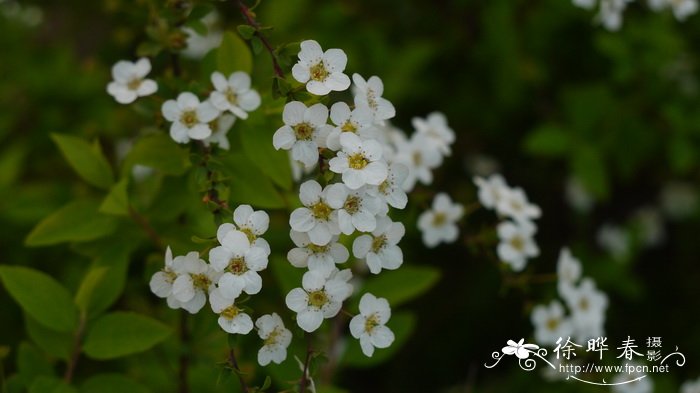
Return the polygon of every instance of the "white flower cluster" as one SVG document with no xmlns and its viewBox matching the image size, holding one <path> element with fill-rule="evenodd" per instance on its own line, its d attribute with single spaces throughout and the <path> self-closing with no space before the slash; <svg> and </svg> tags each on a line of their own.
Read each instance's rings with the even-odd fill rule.
<svg viewBox="0 0 700 393">
<path fill-rule="evenodd" d="M 233 72 L 227 79 L 221 72 L 215 72 L 210 76 L 214 89 L 207 100 L 202 101 L 194 94 L 190 92 L 183 92 L 179 94 L 176 100 L 169 100 L 163 103 L 161 110 L 164 118 L 171 122 L 170 131 L 171 138 L 178 143 L 188 143 L 192 140 L 202 141 L 207 146 L 211 143 L 215 143 L 224 149 L 229 149 L 229 143 L 226 135 L 234 123 L 236 118 L 247 119 L 248 113 L 260 107 L 261 99 L 259 93 L 251 87 L 251 80 L 248 74 L 241 71 Z"/>
<path fill-rule="evenodd" d="M 691 380 L 684 382 L 681 386 L 680 393 L 700 393 L 700 378 L 695 379 L 697 380 Z"/>
<path fill-rule="evenodd" d="M 241 205 L 234 210 L 233 217 L 234 224 L 224 223 L 217 229 L 217 238 L 220 244 L 209 252 L 209 263 L 202 259 L 197 252 L 191 252 L 184 256 L 173 257 L 169 247 L 166 252 L 164 268 L 153 275 L 150 284 L 151 291 L 158 296 L 167 299 L 168 306 L 174 309 L 182 308 L 193 314 L 199 312 L 205 305 L 208 297 L 213 312 L 219 315 L 218 322 L 222 329 L 228 333 L 245 335 L 251 332 L 254 326 L 251 316 L 237 302 L 242 294 L 253 295 L 259 293 L 262 288 L 262 280 L 259 273 L 267 267 L 270 248 L 266 240 L 261 237 L 267 230 L 269 225 L 269 215 L 263 211 L 254 211 L 250 205 Z M 264 344 L 258 354 L 258 362 L 264 366 L 271 362 L 280 363 L 286 358 L 286 351 L 291 341 L 292 334 L 284 325 L 280 317 L 274 313 L 261 316 L 255 323 L 258 333 Z"/>
<path fill-rule="evenodd" d="M 595 18 L 596 22 L 602 24 L 607 30 L 616 31 L 622 27 L 623 19 L 623 14 L 628 4 L 635 0 L 572 0 L 574 5 L 587 9 L 594 9 L 598 4 L 599 10 Z M 675 17 L 679 21 L 683 21 L 688 17 L 698 11 L 698 0 L 648 0 L 649 7 L 654 11 L 662 11 L 666 9 L 671 8 Z"/>
<path fill-rule="evenodd" d="M 558 293 L 567 305 L 571 312 L 570 316 L 565 315 L 565 311 L 560 301 L 554 300 L 548 305 L 539 305 L 534 308 L 531 316 L 531 320 L 535 328 L 535 338 L 538 343 L 553 344 L 560 338 L 575 337 L 576 342 L 585 342 L 589 339 L 604 335 L 605 314 L 608 304 L 608 299 L 606 294 L 597 289 L 594 281 L 588 277 L 581 279 L 582 269 L 580 261 L 573 257 L 568 248 L 563 248 L 560 253 L 557 265 L 558 285 Z"/>
<path fill-rule="evenodd" d="M 539 249 L 533 238 L 536 232 L 537 227 L 533 220 L 541 217 L 541 211 L 538 206 L 529 202 L 524 190 L 518 187 L 509 187 L 504 178 L 497 173 L 487 178 L 475 177 L 474 181 L 478 188 L 478 198 L 483 207 L 494 210 L 501 217 L 509 219 L 503 221 L 498 225 L 497 230 L 500 242 L 497 248 L 497 254 L 502 261 L 510 265 L 514 271 L 521 271 L 525 268 L 528 259 L 539 255 Z"/>
</svg>

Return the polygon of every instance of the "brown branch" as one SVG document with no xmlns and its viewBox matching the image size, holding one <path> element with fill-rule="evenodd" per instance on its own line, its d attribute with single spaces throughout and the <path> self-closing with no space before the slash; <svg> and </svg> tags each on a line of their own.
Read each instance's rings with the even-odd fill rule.
<svg viewBox="0 0 700 393">
<path fill-rule="evenodd" d="M 74 339 L 73 346 L 71 354 L 64 376 L 64 381 L 68 384 L 70 384 L 73 378 L 78 361 L 80 356 L 82 343 L 82 337 L 84 332 L 86 321 L 86 315 L 83 313 L 81 313 L 78 327 L 75 334 Z"/>
<path fill-rule="evenodd" d="M 186 350 L 182 351 L 179 358 L 178 381 L 178 393 L 189 393 L 188 375 L 190 359 L 189 354 L 189 347 Z M 181 311 L 180 316 L 180 338 L 182 345 L 188 345 L 190 340 L 190 335 L 188 327 L 188 321 L 187 314 Z"/>
<path fill-rule="evenodd" d="M 309 367 L 311 358 L 313 351 L 311 344 L 311 335 L 307 333 L 306 335 L 307 341 L 307 352 L 303 369 L 303 372 L 299 384 L 299 393 L 305 393 L 307 389 L 310 380 L 309 375 Z"/>
<path fill-rule="evenodd" d="M 149 238 L 157 247 L 161 249 L 165 249 L 165 244 L 146 218 L 140 214 L 131 206 L 129 206 L 128 209 L 129 216 L 141 227 Z"/>
<path fill-rule="evenodd" d="M 271 45 L 265 36 L 261 33 L 260 29 L 260 25 L 252 11 L 244 4 L 242 0 L 236 0 L 236 1 L 241 12 L 245 19 L 247 24 L 255 29 L 254 35 L 259 38 L 263 45 L 270 54 L 272 61 L 274 71 L 277 77 L 283 79 L 285 78 L 284 73 L 278 61 L 273 49 Z"/>
<path fill-rule="evenodd" d="M 239 379 L 242 393 L 248 393 L 249 391 L 246 383 L 243 377 L 235 356 L 234 348 L 231 348 L 229 352 L 229 361 L 230 365 Z"/>
</svg>

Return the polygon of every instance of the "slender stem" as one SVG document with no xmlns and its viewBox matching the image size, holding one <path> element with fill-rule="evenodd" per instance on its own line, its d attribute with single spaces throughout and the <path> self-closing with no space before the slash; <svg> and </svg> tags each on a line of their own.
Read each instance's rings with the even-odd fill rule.
<svg viewBox="0 0 700 393">
<path fill-rule="evenodd" d="M 180 338 L 182 345 L 186 347 L 181 353 L 179 358 L 178 379 L 178 393 L 189 393 L 188 374 L 190 361 L 189 350 L 190 334 L 188 324 L 188 318 L 186 312 L 181 312 L 179 324 L 180 326 Z"/>
<path fill-rule="evenodd" d="M 242 0 L 236 0 L 239 8 L 246 21 L 246 23 L 255 29 L 254 35 L 259 38 L 263 45 L 270 54 L 272 61 L 274 71 L 277 77 L 284 79 L 285 78 L 284 73 L 278 61 L 273 49 L 271 45 L 265 36 L 260 31 L 260 25 L 251 10 L 244 4 Z"/>
<path fill-rule="evenodd" d="M 352 317 L 352 315 L 343 310 L 333 320 L 332 328 L 328 348 L 328 361 L 325 366 L 321 375 L 321 379 L 324 384 L 331 384 L 338 362 L 338 352 L 337 347 L 340 341 L 339 339 L 342 334 L 343 328 L 346 322 L 347 315 L 348 316 Z"/>
<path fill-rule="evenodd" d="M 306 335 L 307 343 L 307 352 L 303 369 L 303 372 L 299 384 L 299 393 L 305 393 L 307 389 L 310 380 L 309 375 L 309 368 L 311 357 L 313 353 L 311 335 L 307 333 Z"/>
<path fill-rule="evenodd" d="M 82 343 L 82 337 L 84 332 L 86 321 L 86 315 L 83 313 L 81 313 L 79 323 L 74 338 L 73 346 L 71 354 L 64 376 L 64 381 L 68 384 L 70 384 L 73 378 L 77 364 L 80 355 Z"/>
<path fill-rule="evenodd" d="M 163 249 L 165 248 L 165 244 L 146 218 L 135 210 L 132 206 L 128 206 L 128 211 L 130 216 L 144 231 L 149 238 L 158 248 Z"/>
<path fill-rule="evenodd" d="M 229 352 L 229 362 L 239 380 L 242 393 L 248 393 L 249 391 L 247 385 L 241 373 L 235 354 L 234 348 L 231 348 Z"/>
</svg>

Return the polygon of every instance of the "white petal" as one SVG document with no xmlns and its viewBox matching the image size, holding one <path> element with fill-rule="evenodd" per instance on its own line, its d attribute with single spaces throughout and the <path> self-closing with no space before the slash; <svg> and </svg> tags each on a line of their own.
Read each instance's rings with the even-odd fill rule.
<svg viewBox="0 0 700 393">
<path fill-rule="evenodd" d="M 273 136 L 273 145 L 276 150 L 282 149 L 287 150 L 291 149 L 296 141 L 296 137 L 294 132 L 292 128 L 286 125 L 281 127 L 277 130 Z"/>
<path fill-rule="evenodd" d="M 323 315 L 321 311 L 315 310 L 308 310 L 308 309 L 301 312 L 297 315 L 297 322 L 300 328 L 307 332 L 313 332 L 319 328 L 323 320 Z"/>
<path fill-rule="evenodd" d="M 299 312 L 306 309 L 308 306 L 308 296 L 306 292 L 301 288 L 293 288 L 287 295 L 285 299 L 285 303 L 289 309 L 295 312 Z"/>
<path fill-rule="evenodd" d="M 285 105 L 283 112 L 283 120 L 286 125 L 292 126 L 304 122 L 304 114 L 307 108 L 304 104 L 298 101 L 292 101 Z"/>
</svg>

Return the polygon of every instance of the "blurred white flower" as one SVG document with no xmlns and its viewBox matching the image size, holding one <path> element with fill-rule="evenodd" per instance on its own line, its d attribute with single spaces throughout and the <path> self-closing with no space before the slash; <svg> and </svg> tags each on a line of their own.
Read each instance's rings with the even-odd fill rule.
<svg viewBox="0 0 700 393">
<path fill-rule="evenodd" d="M 684 382 L 681 386 L 681 388 L 680 393 L 700 393 L 700 378 L 699 378 L 695 380 L 691 380 Z"/>
<path fill-rule="evenodd" d="M 392 103 L 386 99 L 382 97 L 384 89 L 383 83 L 379 77 L 373 76 L 366 80 L 360 75 L 356 73 L 352 77 L 355 88 L 354 102 L 356 107 L 369 109 L 372 114 L 375 123 L 382 125 L 388 120 L 395 116 L 395 109 Z"/>
<path fill-rule="evenodd" d="M 367 187 L 367 193 L 380 199 L 379 213 L 383 215 L 387 215 L 388 209 L 387 204 L 397 209 L 404 209 L 408 201 L 407 195 L 402 186 L 408 174 L 408 169 L 405 165 L 397 163 L 391 163 L 388 167 L 388 174 L 386 180 L 376 187 Z"/>
<path fill-rule="evenodd" d="M 582 270 L 580 261 L 573 256 L 568 248 L 564 247 L 560 252 L 557 265 L 558 290 L 561 296 L 565 296 L 565 294 L 574 289 L 574 288 L 581 276 Z"/>
<path fill-rule="evenodd" d="M 210 94 L 210 101 L 217 109 L 223 112 L 229 111 L 236 116 L 242 119 L 247 119 L 248 113 L 256 109 L 260 106 L 261 100 L 259 93 L 255 90 L 251 88 L 251 80 L 249 75 L 242 71 L 238 71 L 231 74 L 227 79 L 221 72 L 214 72 L 211 76 L 211 81 L 215 89 Z"/>
<path fill-rule="evenodd" d="M 555 344 L 560 337 L 567 337 L 573 334 L 573 327 L 571 321 L 566 317 L 562 304 L 558 301 L 554 300 L 548 306 L 540 305 L 534 307 L 531 316 L 531 321 L 535 328 L 535 339 L 538 344 Z"/>
<path fill-rule="evenodd" d="M 502 215 L 511 218 L 516 221 L 532 223 L 532 220 L 540 218 L 541 214 L 540 208 L 536 205 L 529 202 L 523 189 L 519 187 L 507 188 L 503 190 L 499 196 L 498 202 L 496 206 L 497 212 Z"/>
<path fill-rule="evenodd" d="M 349 326 L 351 334 L 354 338 L 359 339 L 362 351 L 366 356 L 371 357 L 374 352 L 374 348 L 388 348 L 393 342 L 395 337 L 392 331 L 385 325 L 391 317 L 391 310 L 388 301 L 383 298 L 378 298 L 368 292 L 361 297 L 359 306 L 360 314 L 353 317 L 350 322 Z"/>
<path fill-rule="evenodd" d="M 449 127 L 445 115 L 439 112 L 434 112 L 429 114 L 426 118 L 422 118 L 416 117 L 412 119 L 412 123 L 417 133 L 425 135 L 428 141 L 434 145 L 443 155 L 448 156 L 451 154 L 451 150 L 450 146 L 455 142 L 455 132 Z"/>
<path fill-rule="evenodd" d="M 186 47 L 180 53 L 185 57 L 195 59 L 201 59 L 210 51 L 220 46 L 223 36 L 223 32 L 220 26 L 219 16 L 217 12 L 211 12 L 199 20 L 207 27 L 207 31 L 205 35 L 201 35 L 191 28 L 186 26 L 181 29 L 187 34 Z"/>
<path fill-rule="evenodd" d="M 698 9 L 698 0 L 648 0 L 649 7 L 653 10 L 658 11 L 664 10 L 671 7 L 675 18 L 679 21 L 683 21 L 693 14 L 697 13 Z"/>
<path fill-rule="evenodd" d="M 142 58 L 135 62 L 123 61 L 118 61 L 112 68 L 112 76 L 114 80 L 107 85 L 107 92 L 114 97 L 116 101 L 122 104 L 128 104 L 133 102 L 139 97 L 147 96 L 156 92 L 158 87 L 156 82 L 150 79 L 144 79 L 151 70 L 151 64 L 149 58 Z"/>
<path fill-rule="evenodd" d="M 311 40 L 307 40 L 300 43 L 301 50 L 298 55 L 299 61 L 292 67 L 292 75 L 298 81 L 306 84 L 306 89 L 311 93 L 317 95 L 325 95 L 333 91 L 342 91 L 347 89 L 350 85 L 350 78 L 343 73 L 347 63 L 347 57 L 343 50 L 337 49 L 329 49 L 324 52 L 318 42 Z"/>
<path fill-rule="evenodd" d="M 508 190 L 510 190 L 504 178 L 499 174 L 494 174 L 486 178 L 476 176 L 473 180 L 478 188 L 478 197 L 481 205 L 488 209 L 495 209 L 498 204 Z"/>
<path fill-rule="evenodd" d="M 393 161 L 405 165 L 408 169 L 408 174 L 402 188 L 407 192 L 410 192 L 418 181 L 426 185 L 432 184 L 433 179 L 432 170 L 440 166 L 443 161 L 443 156 L 437 148 L 426 140 L 427 137 L 423 134 L 414 133 L 409 141 L 399 141 L 396 145 L 397 151 Z"/>
<path fill-rule="evenodd" d="M 424 212 L 419 216 L 417 226 L 421 230 L 423 242 L 427 247 L 432 248 L 436 246 L 442 242 L 447 243 L 452 243 L 458 238 L 459 230 L 457 223 L 462 217 L 464 213 L 464 209 L 462 205 L 457 203 L 453 203 L 449 196 L 445 193 L 439 193 L 434 198 L 432 204 L 432 208 Z"/>
<path fill-rule="evenodd" d="M 565 196 L 568 204 L 575 210 L 581 213 L 586 213 L 590 211 L 594 204 L 593 196 L 587 191 L 579 179 L 575 177 L 569 177 L 565 186 Z"/>
<path fill-rule="evenodd" d="M 219 111 L 208 101 L 200 102 L 198 98 L 193 94 L 188 92 L 183 92 L 178 95 L 177 100 L 169 100 L 164 103 L 161 108 L 164 118 L 172 123 L 170 129 L 170 135 L 172 139 L 179 143 L 188 143 L 190 139 L 199 140 L 203 140 L 209 137 L 212 133 L 209 123 L 219 116 Z"/>
<path fill-rule="evenodd" d="M 629 253 L 630 241 L 629 236 L 625 229 L 615 225 L 606 223 L 599 228 L 597 235 L 597 241 L 600 247 L 602 248 L 612 255 L 615 259 L 620 260 L 624 259 Z"/>
<path fill-rule="evenodd" d="M 498 225 L 497 230 L 500 241 L 497 247 L 497 254 L 502 261 L 510 265 L 515 272 L 522 271 L 525 267 L 528 259 L 539 255 L 539 249 L 534 241 L 535 227 L 528 222 L 516 222 L 504 221 Z"/>
<path fill-rule="evenodd" d="M 591 338 L 602 336 L 604 333 L 605 313 L 608 306 L 608 298 L 606 294 L 596 288 L 595 282 L 589 278 L 584 278 L 578 287 L 575 287 L 570 291 L 565 292 L 562 296 L 571 311 L 574 333 L 578 342 L 584 342 Z"/>
<path fill-rule="evenodd" d="M 230 114 L 223 114 L 210 122 L 209 125 L 213 132 L 209 137 L 203 140 L 203 142 L 207 147 L 214 143 L 218 145 L 222 150 L 230 150 L 230 144 L 227 136 L 234 123 L 235 123 L 236 117 Z"/>
<path fill-rule="evenodd" d="M 663 187 L 660 197 L 660 201 L 663 212 L 670 218 L 674 220 L 682 220 L 691 216 L 697 212 L 698 202 L 698 194 L 697 189 L 693 184 L 689 183 L 675 181 L 667 184 Z"/>
</svg>

